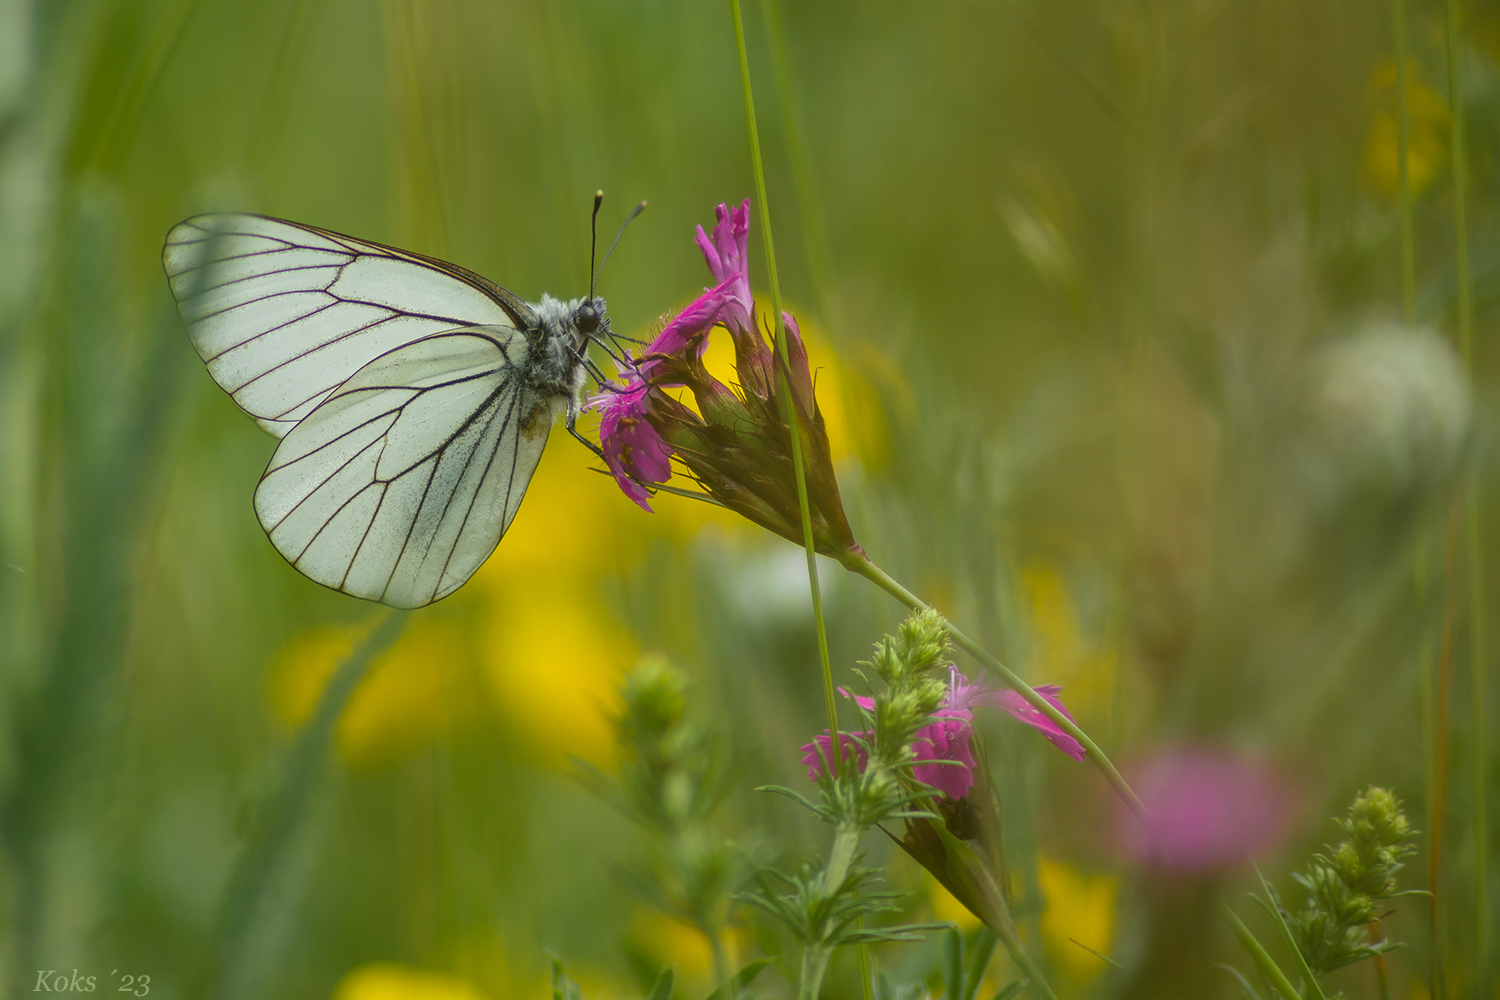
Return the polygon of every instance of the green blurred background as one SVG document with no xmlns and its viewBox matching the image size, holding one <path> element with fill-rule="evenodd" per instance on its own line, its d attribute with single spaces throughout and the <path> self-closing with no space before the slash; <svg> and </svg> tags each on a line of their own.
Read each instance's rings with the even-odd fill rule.
<svg viewBox="0 0 1500 1000">
<path fill-rule="evenodd" d="M 1426 998 L 1436 968 L 1443 996 L 1495 996 L 1495 934 L 1496 822 L 1474 822 L 1500 765 L 1495 712 L 1493 601 L 1495 324 L 1500 286 L 1500 4 L 1466 0 L 1458 69 L 1469 141 L 1468 228 L 1475 319 L 1470 381 L 1459 358 L 1451 126 L 1441 4 L 1406 0 L 1416 326 L 1403 326 L 1392 6 L 1347 0 L 782 3 L 778 17 L 748 0 L 747 23 L 784 292 L 810 338 L 851 522 L 870 555 L 1035 683 L 1057 682 L 1079 721 L 1120 762 L 1172 745 L 1228 747 L 1273 767 L 1295 805 L 1286 838 L 1260 862 L 1278 881 L 1336 833 L 1329 822 L 1366 783 L 1395 787 L 1423 835 L 1402 886 L 1437 889 L 1435 932 L 1424 900 L 1406 899 L 1384 929 L 1412 946 L 1389 959 L 1392 996 Z M 213 384 L 184 336 L 158 262 L 166 229 L 200 210 L 260 211 L 436 255 L 483 273 L 528 299 L 585 292 L 591 193 L 606 189 L 605 228 L 648 199 L 601 281 L 616 330 L 643 335 L 708 281 L 691 233 L 753 188 L 729 6 L 676 0 L 264 0 L 5 0 L 0 7 L 0 820 L 4 838 L 1 972 L 18 996 L 42 969 L 149 976 L 151 997 L 199 996 L 228 882 L 327 676 L 382 611 L 307 582 L 277 557 L 255 521 L 249 497 L 274 444 Z M 718 816 L 723 831 L 787 866 L 826 848 L 826 832 L 754 785 L 802 782 L 798 750 L 824 718 L 801 552 L 699 504 L 664 496 L 641 512 L 559 431 L 506 540 L 468 587 L 413 617 L 339 719 L 334 767 L 319 784 L 241 961 L 246 997 L 459 1000 L 543 995 L 549 948 L 597 998 L 637 994 L 642 964 L 676 962 L 684 997 L 708 988 L 708 946 L 693 929 L 653 913 L 617 874 L 641 835 L 574 781 L 571 755 L 611 768 L 616 683 L 641 654 L 663 653 L 691 675 L 700 712 L 716 726 L 736 790 Z M 1122 862 L 1108 833 L 1112 804 L 1098 775 L 1002 720 L 990 727 L 1025 935 L 1065 996 L 1229 997 L 1239 989 L 1213 962 L 1245 963 L 1214 909 L 1249 885 L 1244 869 L 1170 878 Z M 837 681 L 903 609 L 830 563 L 822 566 Z M 871 840 L 916 918 L 966 919 L 917 867 Z M 786 996 L 795 955 L 743 914 L 737 957 L 786 950 L 762 990 Z M 918 979 L 934 962 L 932 943 L 878 949 L 879 965 Z M 849 962 L 836 966 L 826 994 L 858 995 Z M 1338 982 L 1355 997 L 1376 993 L 1368 967 Z M 756 222 L 751 255 L 755 287 L 766 287 Z"/>
</svg>

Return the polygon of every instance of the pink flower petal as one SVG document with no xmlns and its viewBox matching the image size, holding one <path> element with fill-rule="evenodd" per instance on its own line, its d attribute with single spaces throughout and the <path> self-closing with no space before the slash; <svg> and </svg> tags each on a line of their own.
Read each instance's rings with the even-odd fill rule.
<svg viewBox="0 0 1500 1000">
<path fill-rule="evenodd" d="M 620 391 L 602 393 L 589 400 L 589 405 L 601 411 L 600 444 L 607 464 L 622 492 L 647 511 L 651 510 L 647 501 L 650 495 L 642 483 L 663 484 L 671 479 L 670 449 L 647 419 L 650 387 L 642 381 L 637 381 Z"/>
<path fill-rule="evenodd" d="M 754 305 L 749 283 L 747 252 L 750 202 L 747 197 L 740 207 L 731 211 L 724 203 L 716 208 L 717 221 L 712 238 L 705 234 L 701 226 L 697 228 L 695 239 L 716 282 L 729 293 L 723 320 L 735 332 L 751 331 Z"/>
<path fill-rule="evenodd" d="M 637 372 L 642 377 L 648 376 L 654 363 L 649 354 L 677 354 L 692 346 L 696 357 L 700 357 L 706 348 L 706 333 L 713 326 L 725 318 L 723 314 L 733 306 L 731 288 L 734 278 L 706 291 L 685 308 L 664 327 L 644 350 L 645 360 L 640 363 Z"/>
<path fill-rule="evenodd" d="M 1073 759 L 1083 762 L 1087 753 L 1081 744 L 1049 718 L 1025 700 L 1019 693 L 1008 690 L 1000 693 L 1001 706 L 1015 718 L 1037 729 L 1052 743 Z M 1057 695 L 1061 688 L 1056 685 L 1044 685 L 1033 689 L 1071 721 L 1072 717 Z"/>
<path fill-rule="evenodd" d="M 1081 761 L 1087 757 L 1083 746 L 1054 722 L 1024 699 L 1019 693 L 997 687 L 982 675 L 972 682 L 953 667 L 948 704 L 955 708 L 970 708 L 980 706 L 1002 708 L 1018 720 L 1037 729 L 1052 743 L 1073 759 Z M 1041 685 L 1033 689 L 1069 719 L 1073 718 L 1059 697 L 1060 685 Z"/>
<path fill-rule="evenodd" d="M 917 780 L 933 786 L 954 799 L 965 797 L 973 783 L 972 769 L 976 764 L 970 745 L 972 735 L 971 712 L 945 709 L 937 713 L 941 718 L 916 732 L 913 743 L 914 763 L 913 773 Z M 874 709 L 874 698 L 856 695 L 840 686 L 839 693 L 855 702 L 868 712 Z M 816 765 L 817 757 L 809 743 L 801 749 L 808 752 L 802 762 L 811 765 L 810 778 L 815 781 L 821 772 Z M 826 731 L 817 738 L 826 755 L 831 745 Z M 863 772 L 868 757 L 861 749 L 858 769 Z M 869 739 L 874 735 L 865 731 L 860 738 Z M 921 763 L 938 761 L 946 763 Z"/>
<path fill-rule="evenodd" d="M 944 718 L 924 728 L 917 733 L 913 748 L 917 761 L 951 761 L 956 763 L 918 764 L 913 772 L 917 780 L 936 787 L 951 799 L 960 799 L 966 796 L 973 784 L 973 769 L 977 763 L 971 750 L 972 727 L 968 719 Z"/>
<path fill-rule="evenodd" d="M 847 689 L 843 687 L 838 687 L 838 692 L 846 698 L 855 701 L 859 706 L 867 711 L 872 711 L 874 707 L 874 699 L 870 697 L 860 696 L 855 695 Z"/>
<path fill-rule="evenodd" d="M 832 764 L 832 742 L 828 731 L 824 730 L 816 739 L 815 743 L 805 744 L 800 749 L 805 752 L 801 762 L 809 767 L 809 780 L 816 782 L 821 778 L 823 771 L 823 759 Z M 846 760 L 851 753 L 856 756 L 858 773 L 863 773 L 868 762 L 868 752 L 856 742 L 851 734 L 841 732 L 841 751 Z M 858 734 L 861 739 L 868 740 L 874 735 L 870 731 Z"/>
</svg>

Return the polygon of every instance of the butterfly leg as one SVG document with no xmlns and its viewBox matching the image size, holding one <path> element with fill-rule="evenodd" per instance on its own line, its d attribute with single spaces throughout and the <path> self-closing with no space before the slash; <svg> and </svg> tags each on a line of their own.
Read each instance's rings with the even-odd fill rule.
<svg viewBox="0 0 1500 1000">
<path fill-rule="evenodd" d="M 600 447 L 579 432 L 575 427 L 570 424 L 567 428 L 570 434 L 590 450 L 602 461 L 607 461 Z"/>
<path fill-rule="evenodd" d="M 565 419 L 565 425 L 568 432 L 576 439 L 591 450 L 601 461 L 608 463 L 601 448 L 582 434 L 576 427 L 577 418 L 580 411 L 576 398 L 570 399 Z"/>
</svg>

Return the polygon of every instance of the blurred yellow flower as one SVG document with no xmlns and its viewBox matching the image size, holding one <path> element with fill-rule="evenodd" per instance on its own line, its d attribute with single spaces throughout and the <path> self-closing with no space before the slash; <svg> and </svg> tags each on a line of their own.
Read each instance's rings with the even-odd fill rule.
<svg viewBox="0 0 1500 1000">
<path fill-rule="evenodd" d="M 488 1000 L 487 995 L 463 978 L 443 973 L 418 969 L 394 963 L 382 963 L 366 964 L 349 972 L 338 983 L 332 995 L 332 1000 Z"/>
<path fill-rule="evenodd" d="M 554 433 L 513 522 L 495 551 L 474 579 L 494 583 L 497 579 L 541 573 L 544 580 L 558 574 L 576 576 L 597 563 L 602 551 L 607 559 L 614 551 L 612 539 L 637 533 L 651 516 L 625 501 L 610 477 L 590 471 L 601 463 L 559 426 Z"/>
<path fill-rule="evenodd" d="M 1073 942 L 1079 942 L 1108 956 L 1112 943 L 1118 880 L 1110 875 L 1088 876 L 1067 865 L 1038 855 L 1038 883 L 1046 905 L 1039 923 L 1044 944 L 1062 969 L 1074 980 L 1086 980 L 1103 971 L 1106 963 Z"/>
<path fill-rule="evenodd" d="M 588 584 L 541 574 L 539 578 L 518 578 L 495 584 L 481 629 L 484 666 L 493 699 L 506 727 L 538 762 L 561 767 L 574 755 L 602 765 L 612 757 L 615 739 L 610 720 L 620 676 L 637 655 L 630 635 L 611 625 L 598 600 L 589 598 Z"/>
<path fill-rule="evenodd" d="M 1445 158 L 1450 114 L 1442 97 L 1418 79 L 1415 69 L 1409 62 L 1406 73 L 1409 130 L 1408 137 L 1408 171 L 1411 194 L 1415 197 L 1433 182 Z M 1362 168 L 1368 183 L 1377 194 L 1388 200 L 1397 198 L 1399 179 L 1397 103 L 1395 94 L 1396 74 L 1394 61 L 1387 61 L 1372 74 L 1368 86 L 1373 111 L 1362 160 Z"/>
<path fill-rule="evenodd" d="M 1118 663 L 1118 653 L 1112 646 L 1100 646 L 1087 639 L 1081 631 L 1076 603 L 1065 576 L 1053 565 L 1036 562 L 1025 567 L 1021 576 L 1022 590 L 1029 608 L 1034 642 L 1030 676 L 1040 682 L 1060 684 L 1069 708 L 1080 720 L 1101 719 L 1107 714 Z"/>
<path fill-rule="evenodd" d="M 471 714 L 477 682 L 466 646 L 456 628 L 441 619 L 413 619 L 395 645 L 372 664 L 366 676 L 353 693 L 336 727 L 336 743 L 341 758 L 352 764 L 370 764 L 405 754 L 428 744 Z M 278 716 L 289 726 L 298 727 L 310 719 L 322 690 L 335 670 L 367 635 L 369 627 L 339 626 L 316 627 L 293 640 L 276 661 L 271 672 L 271 699 Z"/>
<path fill-rule="evenodd" d="M 635 947 L 658 962 L 663 967 L 670 965 L 675 967 L 680 978 L 708 983 L 713 970 L 712 947 L 706 935 L 691 924 L 668 916 L 656 910 L 640 907 L 634 912 L 628 936 Z"/>
</svg>

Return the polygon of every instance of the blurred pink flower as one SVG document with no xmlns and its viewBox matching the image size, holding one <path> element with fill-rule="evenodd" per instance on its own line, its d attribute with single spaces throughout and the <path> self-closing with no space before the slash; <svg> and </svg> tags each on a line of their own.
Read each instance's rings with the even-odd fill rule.
<svg viewBox="0 0 1500 1000">
<path fill-rule="evenodd" d="M 1063 751 L 1078 760 L 1084 759 L 1085 752 L 1081 746 L 1015 692 L 997 688 L 981 677 L 972 682 L 955 667 L 950 667 L 950 685 L 943 707 L 934 713 L 935 721 L 917 731 L 913 742 L 914 764 L 913 773 L 917 780 L 934 787 L 953 800 L 964 798 L 974 784 L 973 769 L 978 765 L 971 746 L 973 706 L 1002 708 L 1018 720 L 1036 728 Z M 822 774 L 822 761 L 813 743 L 801 747 L 804 752 L 803 763 L 809 766 L 809 779 L 816 782 Z M 1056 684 L 1035 689 L 1071 719 L 1057 695 L 1060 689 Z M 854 695 L 840 687 L 840 693 L 853 700 L 867 711 L 874 710 L 874 699 Z M 830 753 L 831 741 L 827 729 L 816 740 L 825 757 Z M 860 748 L 859 768 L 862 773 L 867 761 L 865 752 Z M 843 734 L 843 747 L 854 746 L 848 734 Z M 873 733 L 858 733 L 860 740 L 871 740 Z"/>
<path fill-rule="evenodd" d="M 1146 866 L 1182 874 L 1237 865 L 1278 844 L 1286 829 L 1290 794 L 1269 766 L 1261 760 L 1227 751 L 1189 747 L 1172 747 L 1147 758 L 1131 768 L 1130 781 L 1149 814 L 1143 821 L 1119 806 L 1117 823 L 1123 851 Z"/>
</svg>

